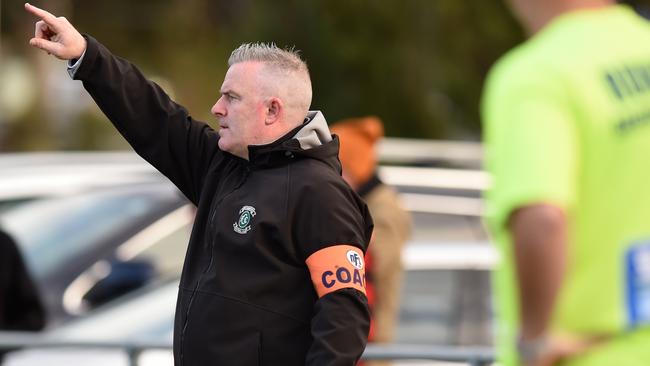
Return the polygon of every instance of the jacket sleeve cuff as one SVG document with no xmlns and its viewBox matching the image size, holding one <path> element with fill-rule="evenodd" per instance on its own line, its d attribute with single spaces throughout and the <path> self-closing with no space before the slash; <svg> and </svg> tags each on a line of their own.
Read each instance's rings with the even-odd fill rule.
<svg viewBox="0 0 650 366">
<path fill-rule="evenodd" d="M 78 59 L 74 59 L 68 60 L 67 65 L 67 71 L 70 77 L 73 79 L 84 58 L 84 56 L 86 52 L 86 49 Z"/>
<path fill-rule="evenodd" d="M 96 60 L 99 49 L 98 42 L 92 37 L 86 34 L 82 35 L 86 39 L 87 43 L 86 49 L 79 59 L 75 60 L 68 60 L 68 73 L 73 80 L 82 80 L 88 76 L 91 72 L 92 67 Z"/>
</svg>

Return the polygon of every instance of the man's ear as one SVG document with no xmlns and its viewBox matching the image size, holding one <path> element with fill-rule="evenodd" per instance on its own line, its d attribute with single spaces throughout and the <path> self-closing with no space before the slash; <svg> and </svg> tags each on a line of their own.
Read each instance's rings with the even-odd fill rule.
<svg viewBox="0 0 650 366">
<path fill-rule="evenodd" d="M 266 125 L 270 125 L 277 122 L 281 120 L 281 116 L 283 112 L 283 105 L 282 100 L 276 97 L 271 97 L 267 102 L 267 107 L 265 123 Z"/>
</svg>

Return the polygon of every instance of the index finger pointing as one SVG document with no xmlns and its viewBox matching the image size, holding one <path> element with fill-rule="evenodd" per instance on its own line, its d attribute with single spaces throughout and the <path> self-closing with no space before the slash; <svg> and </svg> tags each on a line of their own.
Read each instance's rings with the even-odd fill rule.
<svg viewBox="0 0 650 366">
<path fill-rule="evenodd" d="M 39 8 L 28 3 L 25 3 L 25 9 L 32 14 L 38 17 L 53 28 L 56 29 L 57 27 L 57 19 L 54 15 L 50 13 L 45 10 Z"/>
</svg>

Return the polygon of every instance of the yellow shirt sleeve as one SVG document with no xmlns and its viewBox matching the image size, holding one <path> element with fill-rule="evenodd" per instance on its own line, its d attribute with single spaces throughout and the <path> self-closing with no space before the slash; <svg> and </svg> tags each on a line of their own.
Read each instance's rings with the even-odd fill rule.
<svg viewBox="0 0 650 366">
<path fill-rule="evenodd" d="M 567 90 L 562 88 L 562 79 L 547 70 L 543 72 L 533 65 L 517 65 L 506 58 L 503 65 L 498 65 L 488 79 L 482 107 L 486 153 L 486 167 L 492 178 L 492 186 L 487 195 L 487 216 L 494 229 L 502 228 L 513 210 L 524 205 L 539 203 L 551 203 L 568 208 L 575 199 L 575 175 L 577 160 L 577 149 L 576 122 L 571 109 Z"/>
</svg>

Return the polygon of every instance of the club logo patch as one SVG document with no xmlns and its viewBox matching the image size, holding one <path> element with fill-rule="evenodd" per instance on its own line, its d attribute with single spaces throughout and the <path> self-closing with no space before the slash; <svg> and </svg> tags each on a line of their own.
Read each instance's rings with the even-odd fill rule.
<svg viewBox="0 0 650 366">
<path fill-rule="evenodd" d="M 255 208 L 251 206 L 243 206 L 239 211 L 239 219 L 233 225 L 233 230 L 240 234 L 244 234 L 248 233 L 251 229 L 251 223 L 253 218 L 256 214 Z"/>
<path fill-rule="evenodd" d="M 363 262 L 363 258 L 354 250 L 349 250 L 346 254 L 346 256 L 349 262 L 356 268 L 360 270 L 363 269 L 364 264 Z"/>
</svg>

